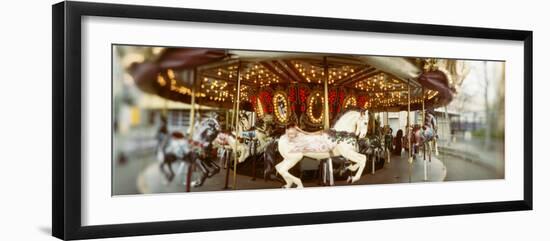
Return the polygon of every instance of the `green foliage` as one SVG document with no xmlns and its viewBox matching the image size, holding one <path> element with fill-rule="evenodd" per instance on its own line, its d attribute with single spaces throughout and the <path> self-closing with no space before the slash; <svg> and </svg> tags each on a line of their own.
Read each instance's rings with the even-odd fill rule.
<svg viewBox="0 0 550 241">
<path fill-rule="evenodd" d="M 504 138 L 504 130 L 493 130 L 489 133 L 491 134 L 490 137 L 492 139 L 499 139 L 499 140 Z M 479 130 L 472 131 L 472 136 L 479 138 L 484 138 L 486 134 L 486 130 L 484 129 L 477 129 Z"/>
</svg>

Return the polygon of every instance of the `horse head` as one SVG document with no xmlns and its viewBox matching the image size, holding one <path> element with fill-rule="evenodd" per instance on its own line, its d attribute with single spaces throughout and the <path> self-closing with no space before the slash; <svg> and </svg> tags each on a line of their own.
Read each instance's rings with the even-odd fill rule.
<svg viewBox="0 0 550 241">
<path fill-rule="evenodd" d="M 333 129 L 337 131 L 342 131 L 347 132 L 354 133 L 358 136 L 363 129 L 367 130 L 366 126 L 368 122 L 368 111 L 364 110 L 351 109 L 346 111 L 338 117 L 336 121 L 333 126 Z"/>
<path fill-rule="evenodd" d="M 367 134 L 368 130 L 368 123 L 369 117 L 368 112 L 366 109 L 365 111 L 361 111 L 360 116 L 357 120 L 356 124 L 355 125 L 356 129 L 355 131 L 356 135 L 360 138 L 364 138 Z"/>
<path fill-rule="evenodd" d="M 248 116 L 245 112 L 241 112 L 240 114 L 239 112 L 239 125 L 238 127 L 240 131 L 244 131 L 248 130 L 252 127 L 250 122 L 249 121 Z"/>
<path fill-rule="evenodd" d="M 216 118 L 208 117 L 195 125 L 195 130 L 196 130 L 193 138 L 197 141 L 208 142 L 212 142 L 218 135 L 221 129 L 220 125 Z"/>
</svg>

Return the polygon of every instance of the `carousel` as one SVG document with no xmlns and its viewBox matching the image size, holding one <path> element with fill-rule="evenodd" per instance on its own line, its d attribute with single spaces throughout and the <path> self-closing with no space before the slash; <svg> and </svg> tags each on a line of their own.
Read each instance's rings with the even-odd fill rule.
<svg viewBox="0 0 550 241">
<path fill-rule="evenodd" d="M 259 51 L 241 51 L 195 48 L 162 48 L 146 60 L 131 64 L 128 71 L 140 90 L 167 100 L 190 104 L 188 131 L 165 131 L 159 140 L 158 155 L 163 173 L 169 182 L 183 170 L 173 171 L 170 164 L 178 161 L 186 166 L 186 191 L 190 191 L 192 185 L 201 186 L 209 177 L 224 176 L 224 185 L 218 188 L 238 188 L 237 175 L 246 175 L 256 179 L 257 172 L 263 172 L 264 179 L 280 181 L 284 187 L 303 187 L 302 178 L 303 170 L 315 170 L 319 185 L 334 185 L 336 179 L 344 178 L 347 183 L 355 183 L 390 162 L 392 140 L 387 120 L 381 121 L 380 116 L 387 118 L 387 112 L 407 112 L 407 122 L 403 141 L 410 169 L 417 159 L 423 161 L 425 181 L 433 154 L 437 154 L 437 123 L 433 110 L 446 106 L 452 99 L 465 76 L 463 60 L 406 57 L 362 56 L 338 54 L 296 53 Z M 419 111 L 422 116 L 420 123 L 410 117 L 412 111 Z M 196 181 L 192 173 L 200 173 Z"/>
</svg>

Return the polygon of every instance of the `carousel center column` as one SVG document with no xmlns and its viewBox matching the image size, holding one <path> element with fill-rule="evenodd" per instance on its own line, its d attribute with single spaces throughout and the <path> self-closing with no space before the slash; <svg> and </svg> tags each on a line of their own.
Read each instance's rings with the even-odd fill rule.
<svg viewBox="0 0 550 241">
<path fill-rule="evenodd" d="M 329 73 L 327 61 L 327 57 L 325 56 L 324 55 L 323 60 L 324 92 L 324 96 L 323 100 L 324 108 L 323 113 L 324 121 L 324 130 L 329 130 L 330 126 L 330 120 L 329 116 L 330 114 L 329 110 L 328 91 L 328 85 Z M 334 185 L 333 168 L 332 160 L 330 156 L 329 157 L 327 160 L 328 164 L 329 178 L 330 178 L 329 183 L 330 186 Z M 329 155 L 332 155 L 332 153 L 329 153 Z"/>
<path fill-rule="evenodd" d="M 198 82 L 198 75 L 197 68 L 194 68 L 193 71 L 193 77 L 192 75 L 193 80 L 192 84 L 191 101 L 189 123 L 189 127 L 188 131 L 189 141 L 193 140 L 194 131 L 195 117 L 196 98 L 195 100 L 196 93 L 196 89 Z M 186 192 L 190 192 L 191 186 L 191 179 L 193 167 L 193 162 L 191 162 L 188 166 L 188 168 L 186 178 Z"/>
<path fill-rule="evenodd" d="M 238 126 L 239 122 L 238 120 L 239 116 L 240 103 L 240 99 L 241 75 L 241 63 L 239 60 L 237 70 L 237 92 L 235 105 L 234 118 L 234 126 L 236 134 L 236 139 L 234 148 L 234 162 L 233 183 L 233 187 L 234 191 L 236 189 L 237 169 L 237 164 L 239 156 L 237 149 L 239 141 L 238 139 L 240 135 Z"/>
<path fill-rule="evenodd" d="M 407 130 L 406 128 L 407 136 L 408 155 L 409 171 L 409 182 L 411 182 L 412 176 L 412 164 L 413 160 L 412 155 L 412 145 L 411 141 L 412 129 L 410 121 L 410 115 L 411 105 L 410 107 L 411 101 L 411 94 L 410 81 L 409 79 L 407 86 L 408 99 L 407 100 Z"/>
</svg>

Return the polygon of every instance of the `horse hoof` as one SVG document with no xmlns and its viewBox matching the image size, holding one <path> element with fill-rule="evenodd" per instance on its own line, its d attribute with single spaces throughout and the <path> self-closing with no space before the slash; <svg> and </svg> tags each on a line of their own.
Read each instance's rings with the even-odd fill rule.
<svg viewBox="0 0 550 241">
<path fill-rule="evenodd" d="M 352 183 L 352 177 L 350 176 L 349 175 L 346 181 L 349 185 L 350 184 Z"/>
<path fill-rule="evenodd" d="M 203 183 L 199 181 L 192 181 L 191 183 L 191 187 L 198 187 L 202 186 Z"/>
</svg>

